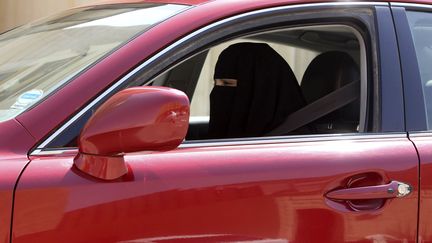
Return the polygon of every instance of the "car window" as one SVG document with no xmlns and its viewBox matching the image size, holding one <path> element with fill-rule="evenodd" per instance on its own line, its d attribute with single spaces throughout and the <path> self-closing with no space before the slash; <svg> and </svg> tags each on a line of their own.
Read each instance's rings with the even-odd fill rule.
<svg viewBox="0 0 432 243">
<path fill-rule="evenodd" d="M 0 35 L 0 122 L 13 118 L 42 99 L 67 82 L 77 74 L 120 46 L 126 43 L 136 35 L 187 7 L 183 5 L 165 4 L 128 4 L 124 5 L 108 5 L 75 9 L 59 15 L 30 24 L 18 28 Z"/>
<path fill-rule="evenodd" d="M 432 13 L 412 11 L 408 11 L 407 15 L 414 43 L 420 74 L 426 111 L 428 122 L 428 130 L 432 129 Z"/>
<path fill-rule="evenodd" d="M 267 136 L 272 135 L 325 134 L 334 133 L 356 133 L 360 131 L 360 93 L 357 98 L 338 108 L 331 108 L 337 104 L 326 104 L 333 110 L 311 119 L 307 113 L 298 115 L 304 122 L 299 126 L 284 129 L 282 124 L 292 116 L 313 103 L 324 103 L 323 98 L 349 84 L 360 87 L 361 77 L 361 54 L 361 42 L 352 28 L 341 25 L 337 26 L 321 26 L 290 29 L 260 33 L 228 41 L 212 47 L 165 72 L 152 81 L 152 85 L 166 86 L 182 90 L 188 95 L 191 101 L 191 109 L 190 126 L 186 140 L 217 139 Z M 234 55 L 233 60 L 222 60 L 224 55 Z M 268 49 L 269 53 L 252 54 Z M 278 133 L 271 132 L 281 126 Z M 250 83 L 245 89 L 245 83 Z"/>
<path fill-rule="evenodd" d="M 194 143 L 210 139 L 223 142 L 227 139 L 237 139 L 264 138 L 278 136 L 353 133 L 366 132 L 368 71 L 366 53 L 366 44 L 361 33 L 349 25 L 335 24 L 319 24 L 300 27 L 284 28 L 256 31 L 251 34 L 242 34 L 235 38 L 220 39 L 201 48 L 191 48 L 188 54 L 181 50 L 182 56 L 177 59 L 171 57 L 162 62 L 155 62 L 155 67 L 138 72 L 128 79 L 126 84 L 118 89 L 142 85 L 165 86 L 181 90 L 188 96 L 191 103 L 191 113 L 189 129 L 184 143 Z M 246 83 L 241 79 L 232 81 L 233 77 L 218 77 L 222 80 L 215 80 L 215 70 L 222 53 L 234 45 L 248 45 L 255 44 L 271 51 L 273 57 L 264 61 L 265 69 L 258 72 L 260 82 L 249 86 L 262 85 L 244 94 L 233 103 L 237 107 L 230 111 L 228 116 L 221 114 L 231 107 L 222 94 L 215 103 L 225 102 L 225 105 L 216 105 L 219 115 L 212 115 L 211 96 L 216 82 L 230 83 L 231 86 L 241 86 Z M 77 119 L 42 146 L 47 149 L 70 147 L 77 147 L 76 139 L 81 129 L 98 106 L 93 106 Z M 227 117 L 235 123 L 227 125 Z M 255 53 L 255 51 L 246 51 L 245 53 Z M 244 66 L 242 62 L 234 65 Z M 276 69 L 272 66 L 285 67 Z M 271 87 L 268 91 L 261 92 Z"/>
</svg>

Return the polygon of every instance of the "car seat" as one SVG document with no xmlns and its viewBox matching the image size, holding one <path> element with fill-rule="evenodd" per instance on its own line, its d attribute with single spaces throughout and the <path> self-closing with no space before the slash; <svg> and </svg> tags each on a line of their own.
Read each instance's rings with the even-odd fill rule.
<svg viewBox="0 0 432 243">
<path fill-rule="evenodd" d="M 306 70 L 301 83 L 301 89 L 308 104 L 309 104 L 352 82 L 358 82 L 360 86 L 360 74 L 358 66 L 348 53 L 337 51 L 329 51 L 321 54 L 314 58 Z M 314 126 L 318 133 L 328 133 L 351 132 L 356 132 L 358 129 L 360 108 L 359 99 L 315 121 Z"/>
</svg>

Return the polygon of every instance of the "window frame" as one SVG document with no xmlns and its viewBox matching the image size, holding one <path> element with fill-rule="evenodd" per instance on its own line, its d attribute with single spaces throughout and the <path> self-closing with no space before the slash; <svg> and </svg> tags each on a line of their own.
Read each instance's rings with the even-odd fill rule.
<svg viewBox="0 0 432 243">
<path fill-rule="evenodd" d="M 181 61 L 178 66 L 203 53 L 206 53 L 206 59 L 213 48 L 221 48 L 221 45 L 227 47 L 235 43 L 248 42 L 252 42 L 265 43 L 269 45 L 282 56 L 284 55 L 276 48 L 272 45 L 278 45 L 280 49 L 282 46 L 294 48 L 301 50 L 308 50 L 307 48 L 294 46 L 291 42 L 273 42 L 259 39 L 254 39 L 256 35 L 260 36 L 268 34 L 281 33 L 299 30 L 324 31 L 324 32 L 328 29 L 339 28 L 343 28 L 350 31 L 352 35 L 356 37 L 359 42 L 359 54 L 360 52 L 359 61 L 361 70 L 359 70 L 361 74 L 361 84 L 364 86 L 360 88 L 366 93 L 367 87 L 367 66 L 365 41 L 360 33 L 354 27 L 344 24 L 334 24 L 336 23 L 326 24 L 321 23 L 319 24 L 311 24 L 306 26 L 292 27 L 288 27 L 282 26 L 277 29 L 273 29 L 269 31 L 260 31 L 251 35 L 245 35 L 236 37 L 209 47 L 209 48 L 202 52 L 185 59 Z M 175 69 L 178 65 L 174 65 L 164 72 L 160 74 L 154 79 L 149 81 L 149 83 L 159 79 L 159 77 L 167 75 L 171 71 Z M 184 92 L 190 97 L 192 97 L 191 102 L 191 109 L 193 106 L 193 97 L 190 93 Z M 366 114 L 366 106 L 363 105 L 359 108 L 363 109 L 362 114 Z M 364 130 L 365 124 L 359 124 L 360 130 Z M 289 63 L 289 61 L 285 59 L 295 73 L 293 64 Z M 315 57 L 316 57 L 325 52 L 315 52 L 318 53 Z M 303 77 L 297 77 L 297 81 L 301 81 Z M 193 87 L 197 86 L 200 81 L 196 80 L 197 81 Z M 305 72 L 307 68 L 307 64 L 302 71 Z M 363 96 L 362 98 L 364 102 L 367 97 Z M 310 61 L 314 59 L 313 57 Z"/>
<path fill-rule="evenodd" d="M 399 49 L 403 79 L 404 91 L 406 128 L 407 132 L 428 132 L 428 118 L 422 85 L 420 70 L 416 54 L 415 46 L 407 16 L 407 11 L 420 12 L 424 13 L 428 12 L 432 15 L 432 6 L 423 4 L 391 3 L 392 11 L 398 38 Z M 423 107 L 423 109 L 419 109 L 419 107 Z M 430 128 L 429 133 L 432 128 Z"/>
<path fill-rule="evenodd" d="M 50 148 L 46 146 L 56 138 L 67 128 L 92 108 L 97 107 L 113 94 L 126 87 L 134 85 L 132 81 L 137 75 L 144 76 L 149 81 L 186 58 L 217 44 L 246 33 L 250 35 L 255 30 L 261 32 L 276 28 L 287 27 L 302 26 L 333 23 L 346 25 L 355 28 L 361 34 L 365 42 L 367 70 L 366 80 L 370 83 L 362 87 L 362 94 L 367 95 L 366 99 L 367 103 L 364 106 L 367 113 L 363 119 L 368 125 L 364 131 L 379 132 L 386 131 L 381 118 L 381 99 L 378 91 L 382 89 L 379 65 L 382 60 L 377 53 L 380 49 L 377 38 L 378 28 L 375 17 L 379 18 L 377 8 L 386 8 L 386 4 L 376 3 L 359 3 L 326 3 L 306 4 L 278 7 L 253 11 L 228 18 L 208 25 L 184 37 L 161 51 L 129 73 L 85 107 L 34 149 L 32 154 L 38 154 L 44 151 L 64 150 L 69 148 Z M 227 140 L 223 139 L 213 140 L 196 140 L 191 142 L 198 144 L 218 144 L 223 145 L 232 142 L 239 143 L 251 141 L 261 141 L 284 140 L 294 138 L 318 138 L 327 137 L 331 138 L 357 136 L 357 134 L 326 134 L 324 135 L 313 135 L 249 138 L 231 139 Z M 397 130 L 393 128 L 392 132 L 403 132 L 399 121 Z M 355 9 L 357 16 L 351 12 L 344 12 L 348 8 Z M 255 24 L 259 18 L 261 24 Z M 366 30 L 359 28 L 362 24 Z"/>
</svg>

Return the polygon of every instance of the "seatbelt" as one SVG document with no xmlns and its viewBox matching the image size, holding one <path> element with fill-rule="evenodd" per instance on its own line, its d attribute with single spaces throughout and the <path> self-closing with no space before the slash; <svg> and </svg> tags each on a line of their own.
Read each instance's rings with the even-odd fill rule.
<svg viewBox="0 0 432 243">
<path fill-rule="evenodd" d="M 359 98 L 360 94 L 360 88 L 359 82 L 352 82 L 334 91 L 289 115 L 285 121 L 266 135 L 269 136 L 283 135 L 293 131 L 306 125 L 350 103 Z"/>
</svg>

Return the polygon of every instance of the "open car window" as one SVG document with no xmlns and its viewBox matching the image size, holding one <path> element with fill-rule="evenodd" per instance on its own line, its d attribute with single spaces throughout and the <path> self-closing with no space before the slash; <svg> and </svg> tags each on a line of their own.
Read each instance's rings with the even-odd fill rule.
<svg viewBox="0 0 432 243">
<path fill-rule="evenodd" d="M 430 12 L 408 11 L 407 14 L 409 24 L 414 43 L 419 69 L 425 105 L 424 109 L 425 109 L 427 117 L 427 130 L 432 130 L 432 68 L 431 70 L 432 62 L 432 15 Z"/>
<path fill-rule="evenodd" d="M 339 25 L 330 25 L 280 30 L 256 34 L 224 42 L 194 56 L 158 76 L 150 85 L 171 87 L 181 90 L 187 94 L 191 101 L 191 114 L 189 131 L 185 141 L 208 139 L 223 139 L 270 136 L 320 134 L 356 133 L 364 131 L 364 116 L 361 107 L 365 97 L 361 95 L 361 83 L 366 83 L 366 68 L 364 44 L 359 34 L 351 27 Z M 279 57 L 271 57 L 267 60 L 251 60 L 256 55 L 249 53 L 259 50 L 247 49 L 235 57 L 236 61 L 228 60 L 228 65 L 223 64 L 222 54 L 234 46 L 253 45 L 258 46 L 269 46 Z M 226 95 L 219 94 L 221 102 L 211 96 L 216 96 L 214 90 L 220 89 L 219 78 L 234 78 L 225 76 L 230 72 L 239 72 L 254 73 L 254 75 L 244 75 L 237 80 L 236 87 L 223 87 L 228 90 Z M 278 62 L 273 59 L 281 59 L 287 64 L 278 69 L 273 67 Z M 251 82 L 247 92 L 240 86 L 246 82 Z M 234 98 L 228 92 L 234 93 L 241 97 Z M 222 66 L 227 70 L 218 70 L 218 65 Z M 216 129 L 222 134 L 215 134 L 212 130 Z M 287 71 L 294 75 L 278 73 Z M 295 119 L 294 126 L 290 120 Z M 287 88 L 285 83 L 290 83 Z"/>
<path fill-rule="evenodd" d="M 260 32 L 220 42 L 205 49 L 192 53 L 187 57 L 170 65 L 172 66 L 149 80 L 144 76 L 136 75 L 128 83 L 133 86 L 138 85 L 165 86 L 181 90 L 188 96 L 191 103 L 191 112 L 189 130 L 184 143 L 206 141 L 248 140 L 278 136 L 355 133 L 366 131 L 367 77 L 366 48 L 361 35 L 352 27 L 345 25 L 318 25 L 314 26 L 299 27 Z M 226 103 L 218 108 L 222 113 L 235 106 L 230 112 L 212 118 L 222 119 L 225 125 L 217 125 L 216 132 L 211 132 L 212 127 L 211 94 L 215 84 L 215 72 L 220 55 L 231 46 L 244 44 L 261 46 L 273 53 L 271 59 L 263 59 L 265 68 L 260 70 L 259 82 L 248 86 L 262 85 L 245 94 L 232 103 L 219 94 L 219 102 Z M 76 147 L 76 139 L 81 129 L 97 107 L 93 107 L 46 146 L 48 148 Z M 246 82 L 240 78 L 232 88 L 240 88 Z M 274 69 L 272 64 L 276 59 L 281 69 Z M 245 66 L 244 61 L 231 66 Z M 226 81 L 234 77 L 218 77 Z M 277 81 L 270 85 L 275 76 Z M 223 74 L 226 68 L 221 68 Z M 255 51 L 246 51 L 247 54 Z M 229 124 L 233 120 L 235 124 Z M 281 77 L 280 72 L 284 73 Z"/>
</svg>

